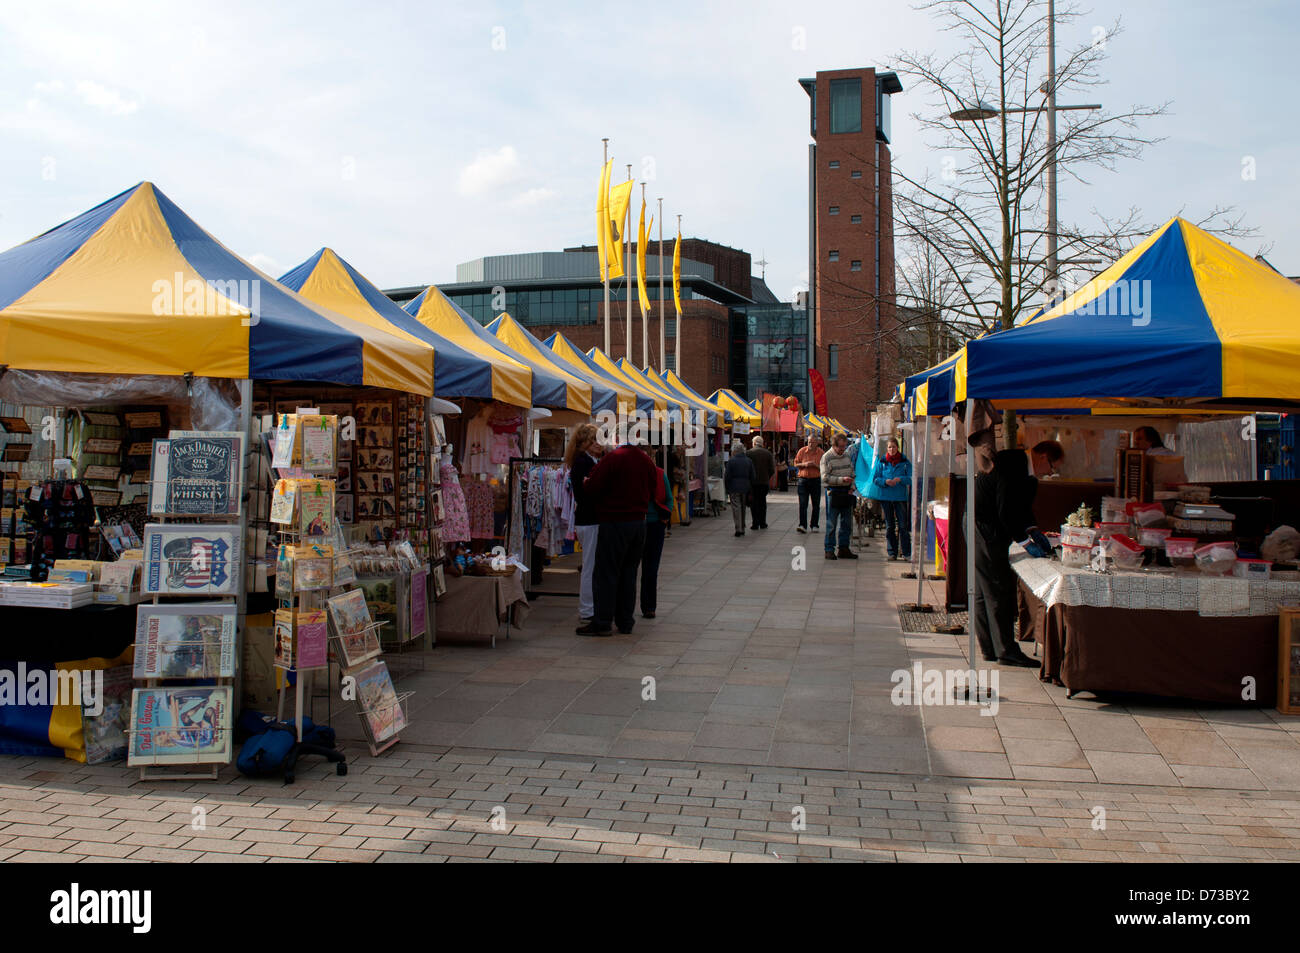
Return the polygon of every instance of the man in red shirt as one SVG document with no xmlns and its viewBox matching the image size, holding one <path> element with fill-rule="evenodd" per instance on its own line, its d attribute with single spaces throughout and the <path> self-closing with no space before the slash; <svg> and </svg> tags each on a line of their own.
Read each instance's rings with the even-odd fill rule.
<svg viewBox="0 0 1300 953">
<path fill-rule="evenodd" d="M 577 635 L 610 636 L 615 623 L 622 634 L 630 633 L 634 625 L 637 576 L 645 541 L 647 511 L 660 483 L 659 471 L 647 455 L 635 446 L 624 444 L 606 455 L 590 472 L 583 484 L 583 494 L 594 503 L 599 526 L 593 586 L 595 614 L 591 622 L 578 628 Z"/>
</svg>

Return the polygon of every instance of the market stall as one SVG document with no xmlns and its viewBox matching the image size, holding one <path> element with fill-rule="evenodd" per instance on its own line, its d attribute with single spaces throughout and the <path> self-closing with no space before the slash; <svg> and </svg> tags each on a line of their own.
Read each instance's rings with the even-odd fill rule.
<svg viewBox="0 0 1300 953">
<path fill-rule="evenodd" d="M 15 660 L 19 664 L 91 670 L 108 664 L 102 710 L 56 705 L 45 738 L 29 730 L 41 720 L 40 704 L 12 706 L 4 714 L 5 751 L 47 753 L 53 744 L 72 759 L 96 761 L 123 757 L 143 771 L 207 770 L 230 760 L 242 665 L 251 648 L 245 614 L 250 579 L 267 544 L 249 520 L 257 472 L 252 410 L 255 381 L 314 381 L 336 386 L 385 388 L 423 398 L 432 392 L 431 349 L 316 306 L 233 255 L 147 181 L 0 256 L 0 391 L 6 435 L 4 582 L 0 582 L 0 615 L 11 605 L 53 613 L 40 624 L 45 644 Z M 78 639 L 89 630 L 112 634 L 120 621 L 125 643 L 116 659 L 79 659 Z M 81 719 L 70 726 L 67 708 Z"/>
<path fill-rule="evenodd" d="M 1278 606 L 1296 597 L 1296 552 L 1279 501 L 1295 492 L 1282 481 L 1261 500 L 1233 490 L 1233 484 L 1189 483 L 1184 471 L 1198 463 L 1133 431 L 1141 419 L 1237 411 L 1236 438 L 1253 440 L 1253 410 L 1291 409 L 1300 398 L 1300 378 L 1293 372 L 1300 355 L 1300 287 L 1220 240 L 1175 218 L 1066 300 L 1020 327 L 972 341 L 957 364 L 954 400 L 985 400 L 1026 413 L 1026 430 L 1045 412 L 1057 418 L 1056 428 L 1095 431 L 1110 413 L 1124 441 L 1076 440 L 1076 456 L 1110 467 L 1110 479 L 1078 484 L 1089 494 L 1073 519 L 1068 505 L 1040 516 L 1040 528 L 1060 527 L 1060 559 L 1017 559 L 1025 632 L 1044 645 L 1044 677 L 1058 679 L 1071 689 L 1136 691 L 1235 704 L 1270 704 L 1278 673 Z M 1156 435 L 1182 432 L 1187 423 L 1153 428 Z M 1058 422 L 1072 413 L 1081 420 L 1074 429 Z"/>
</svg>

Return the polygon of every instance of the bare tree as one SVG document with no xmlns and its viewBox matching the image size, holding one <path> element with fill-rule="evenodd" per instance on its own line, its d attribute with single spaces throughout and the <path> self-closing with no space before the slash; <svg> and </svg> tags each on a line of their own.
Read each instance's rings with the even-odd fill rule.
<svg viewBox="0 0 1300 953">
<path fill-rule="evenodd" d="M 1115 169 L 1122 160 L 1138 158 L 1157 139 L 1143 132 L 1144 122 L 1167 112 L 1168 104 L 1070 110 L 1086 104 L 1086 94 L 1100 86 L 1107 43 L 1120 34 L 1120 21 L 1073 47 L 1057 51 L 1055 77 L 1047 75 L 1048 6 L 1045 0 L 927 0 L 917 8 L 931 12 L 963 48 L 951 55 L 904 51 L 891 64 L 925 99 L 925 110 L 913 114 L 925 140 L 939 157 L 938 173 L 894 168 L 896 231 L 902 243 L 926 248 L 919 271 L 899 266 L 900 291 L 922 302 L 912 310 L 912 323 L 967 337 L 993 327 L 1010 328 L 1060 294 L 1047 265 L 1047 181 L 1053 158 L 1059 178 L 1086 188 L 1094 171 Z M 1058 275 L 1061 287 L 1081 283 L 1098 270 L 1093 266 L 1111 263 L 1155 227 L 1135 208 L 1113 217 L 1094 210 L 1087 221 L 1056 224 Z M 1249 234 L 1227 208 L 1215 208 L 1199 223 L 1222 234 Z M 1067 0 L 1054 10 L 1057 33 L 1065 33 L 1083 14 Z M 1058 100 L 1056 147 L 1048 148 L 1046 103 L 1052 84 Z M 936 269 L 946 273 L 945 293 L 927 276 Z M 1008 442 L 1014 442 L 1015 418 L 1008 414 L 1005 430 Z M 908 320 L 892 333 L 908 332 Z"/>
</svg>

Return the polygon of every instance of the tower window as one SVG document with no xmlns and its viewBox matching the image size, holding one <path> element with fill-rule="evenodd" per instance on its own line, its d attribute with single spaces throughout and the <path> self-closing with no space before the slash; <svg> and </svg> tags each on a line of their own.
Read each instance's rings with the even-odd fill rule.
<svg viewBox="0 0 1300 953">
<path fill-rule="evenodd" d="M 828 349 L 827 378 L 831 380 L 838 380 L 838 344 L 829 344 Z"/>
<path fill-rule="evenodd" d="M 829 215 L 837 215 L 841 212 L 839 206 L 830 206 L 828 211 Z"/>
<path fill-rule="evenodd" d="M 839 258 L 839 254 L 838 250 L 831 250 L 829 253 L 829 262 L 838 262 Z"/>
</svg>

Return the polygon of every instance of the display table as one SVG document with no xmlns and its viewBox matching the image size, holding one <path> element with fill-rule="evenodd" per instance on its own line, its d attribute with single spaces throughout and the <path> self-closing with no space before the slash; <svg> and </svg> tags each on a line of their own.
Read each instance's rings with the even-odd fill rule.
<svg viewBox="0 0 1300 953">
<path fill-rule="evenodd" d="M 1052 560 L 1033 559 L 1014 546 L 1010 557 L 1017 576 L 1021 639 L 1031 636 L 1041 648 L 1041 678 L 1065 686 L 1071 696 L 1079 691 L 1132 692 L 1236 705 L 1273 706 L 1276 698 L 1278 603 L 1300 602 L 1300 582 L 1282 581 L 1256 582 L 1181 574 L 1138 572 L 1097 573 L 1064 567 Z M 1253 679 L 1255 698 L 1243 698 L 1245 679 Z"/>
<path fill-rule="evenodd" d="M 503 631 L 508 637 L 510 624 L 519 629 L 527 615 L 528 607 L 521 570 L 515 568 L 511 576 L 446 576 L 446 593 L 439 598 L 435 617 L 438 641 L 478 640 L 489 639 L 494 648 L 497 634 Z"/>
</svg>

